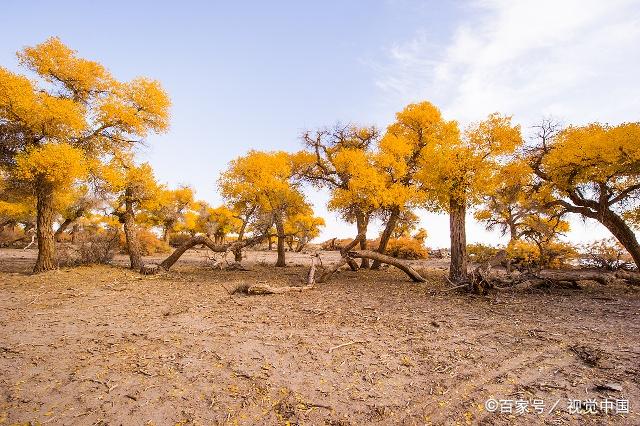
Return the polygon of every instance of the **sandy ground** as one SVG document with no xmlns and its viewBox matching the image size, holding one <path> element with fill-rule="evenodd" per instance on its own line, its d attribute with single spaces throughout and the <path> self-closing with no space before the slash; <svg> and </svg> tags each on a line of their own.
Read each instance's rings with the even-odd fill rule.
<svg viewBox="0 0 640 426">
<path fill-rule="evenodd" d="M 414 284 L 396 270 L 341 272 L 330 281 L 306 292 L 267 296 L 230 296 L 225 289 L 239 282 L 267 282 L 272 285 L 296 285 L 306 271 L 307 255 L 293 257 L 288 268 L 272 268 L 273 253 L 251 253 L 247 262 L 251 272 L 211 271 L 204 252 L 193 252 L 168 274 L 144 277 L 119 267 L 100 266 L 65 269 L 35 276 L 26 274 L 33 262 L 33 251 L 1 250 L 0 261 L 0 423 L 85 424 L 298 424 L 321 425 L 403 424 L 605 424 L 640 425 L 640 290 L 624 287 L 585 286 L 583 290 L 551 289 L 520 293 L 505 292 L 484 297 L 444 291 L 443 262 L 419 262 L 430 282 Z M 544 414 L 491 413 L 484 404 L 490 398 L 501 400 L 545 401 Z M 568 413 L 568 399 L 597 400 L 597 413 Z M 629 400 L 629 414 L 603 413 L 603 400 Z M 322 255 L 328 263 L 335 253 Z M 597 388 L 608 383 L 612 389 Z"/>
</svg>

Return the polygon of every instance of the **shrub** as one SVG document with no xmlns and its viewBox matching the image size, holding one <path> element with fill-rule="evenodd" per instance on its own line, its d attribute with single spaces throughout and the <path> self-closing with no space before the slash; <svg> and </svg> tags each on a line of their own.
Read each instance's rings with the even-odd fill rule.
<svg viewBox="0 0 640 426">
<path fill-rule="evenodd" d="M 478 243 L 479 244 L 471 244 L 467 245 L 467 252 L 469 260 L 476 263 L 482 263 L 487 261 L 491 259 L 496 255 L 499 250 L 499 248 L 494 247 Z"/>
<path fill-rule="evenodd" d="M 177 233 L 173 234 L 170 234 L 169 241 L 169 245 L 173 247 L 178 247 L 182 245 L 192 237 L 192 235 L 187 233 Z"/>
<path fill-rule="evenodd" d="M 544 267 L 555 268 L 565 268 L 573 265 L 580 257 L 577 249 L 569 243 L 561 242 L 558 241 L 549 243 L 544 247 L 545 253 L 545 260 Z"/>
<path fill-rule="evenodd" d="M 166 253 L 172 250 L 171 249 L 168 243 L 160 239 L 152 232 L 148 230 L 144 229 L 139 229 L 137 234 L 140 247 L 141 255 L 145 256 L 152 255 L 158 253 Z"/>
<path fill-rule="evenodd" d="M 518 240 L 510 243 L 507 247 L 507 256 L 511 261 L 511 265 L 519 269 L 560 268 L 570 266 L 572 262 L 578 258 L 578 253 L 576 249 L 568 243 L 560 242 L 556 242 L 546 243 L 543 247 L 543 256 L 540 252 L 539 246 L 529 241 Z"/>
<path fill-rule="evenodd" d="M 621 269 L 633 269 L 633 260 L 626 250 L 622 246 L 619 242 L 612 238 L 598 240 L 588 244 L 581 246 L 581 263 L 586 266 L 613 271 Z"/>
<path fill-rule="evenodd" d="M 414 238 L 402 237 L 401 238 L 389 240 L 385 253 L 390 256 L 403 259 L 424 259 L 428 258 L 428 252 L 421 242 Z"/>
<path fill-rule="evenodd" d="M 56 254 L 58 266 L 75 266 L 93 264 L 108 264 L 113 258 L 119 246 L 119 242 L 118 233 L 113 231 L 102 231 L 89 235 L 85 235 L 81 243 L 78 246 L 65 243 L 58 246 Z"/>
<path fill-rule="evenodd" d="M 152 232 L 143 228 L 139 228 L 137 232 L 137 236 L 140 247 L 140 254 L 144 256 L 152 255 L 158 253 L 166 253 L 171 251 L 170 245 L 160 239 Z M 126 238 L 123 232 L 120 236 L 120 244 L 122 251 L 126 253 Z"/>
</svg>

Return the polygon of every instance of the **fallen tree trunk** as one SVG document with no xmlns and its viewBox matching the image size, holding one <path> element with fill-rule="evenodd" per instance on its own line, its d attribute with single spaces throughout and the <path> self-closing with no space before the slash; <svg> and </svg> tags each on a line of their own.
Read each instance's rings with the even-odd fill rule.
<svg viewBox="0 0 640 426">
<path fill-rule="evenodd" d="M 140 271 L 145 274 L 152 274 L 156 273 L 161 269 L 168 271 L 175 263 L 187 250 L 199 245 L 203 245 L 207 247 L 211 250 L 218 253 L 223 253 L 232 252 L 259 243 L 264 237 L 262 235 L 239 241 L 223 244 L 217 244 L 208 237 L 204 235 L 199 235 L 191 238 L 177 248 L 163 261 L 157 265 L 152 264 L 143 266 Z"/>
<path fill-rule="evenodd" d="M 640 272 L 636 272 L 620 270 L 621 271 L 616 271 L 614 275 L 618 278 L 626 281 L 627 283 L 635 285 L 640 285 Z"/>
<path fill-rule="evenodd" d="M 366 250 L 361 250 L 357 251 L 351 251 L 347 254 L 352 258 L 368 259 L 391 265 L 403 271 L 415 282 L 425 282 L 426 280 L 411 267 L 411 266 L 396 258 L 372 251 Z"/>
<path fill-rule="evenodd" d="M 356 238 L 341 250 L 341 258 L 331 269 L 324 273 L 318 281 L 324 282 L 339 269 L 344 265 L 348 263 L 352 270 L 357 270 L 357 263 L 352 259 L 356 258 L 373 260 L 377 263 L 385 263 L 396 267 L 404 272 L 415 282 L 425 282 L 426 280 L 422 277 L 409 265 L 399 259 L 376 252 L 368 250 L 352 250 L 359 243 L 362 236 L 360 233 Z"/>
<path fill-rule="evenodd" d="M 231 294 L 242 293 L 249 295 L 260 295 L 281 294 L 291 292 L 300 292 L 314 288 L 313 285 L 299 286 L 293 286 L 273 287 L 266 284 L 252 284 L 254 285 L 238 286 Z"/>
<path fill-rule="evenodd" d="M 635 285 L 640 285 L 640 273 L 627 271 L 573 270 L 545 270 L 534 272 L 527 272 L 519 274 L 502 274 L 493 269 L 506 259 L 506 253 L 502 250 L 492 258 L 476 267 L 472 272 L 470 276 L 469 288 L 479 294 L 486 294 L 490 288 L 501 290 L 514 289 L 521 290 L 544 285 L 552 284 L 568 286 L 579 289 L 578 281 L 594 281 L 604 285 L 612 283 L 625 283 Z M 454 288 L 465 287 L 465 283 Z"/>
<path fill-rule="evenodd" d="M 516 289 L 521 290 L 544 285 L 552 284 L 568 286 L 575 288 L 579 288 L 579 281 L 593 281 L 602 285 L 615 284 L 640 285 L 640 274 L 627 271 L 618 271 L 614 272 L 610 271 L 584 270 L 544 270 L 536 273 L 525 273 L 511 277 L 507 276 L 493 276 L 490 280 L 496 289 L 502 290 L 511 289 Z"/>
<path fill-rule="evenodd" d="M 324 282 L 332 275 L 336 272 L 344 265 L 348 263 L 352 270 L 357 270 L 353 266 L 356 262 L 348 258 L 348 252 L 356 246 L 359 242 L 362 234 L 358 234 L 355 239 L 348 244 L 340 250 L 341 258 L 331 269 L 327 271 L 320 277 L 319 282 Z"/>
</svg>

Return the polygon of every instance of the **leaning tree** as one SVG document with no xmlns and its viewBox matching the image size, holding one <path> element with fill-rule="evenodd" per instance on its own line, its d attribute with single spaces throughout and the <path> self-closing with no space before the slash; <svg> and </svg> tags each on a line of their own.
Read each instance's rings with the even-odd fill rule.
<svg viewBox="0 0 640 426">
<path fill-rule="evenodd" d="M 574 213 L 586 218 L 597 220 L 609 230 L 632 257 L 637 267 L 640 267 L 640 246 L 632 227 L 633 221 L 625 220 L 626 216 L 638 210 L 640 197 L 640 123 L 625 123 L 614 126 L 595 123 L 583 126 L 569 127 L 563 130 L 555 123 L 545 119 L 538 127 L 535 140 L 527 153 L 527 158 L 538 180 L 539 187 L 550 192 L 553 198 L 548 204 L 560 208 L 563 213 Z"/>
</svg>

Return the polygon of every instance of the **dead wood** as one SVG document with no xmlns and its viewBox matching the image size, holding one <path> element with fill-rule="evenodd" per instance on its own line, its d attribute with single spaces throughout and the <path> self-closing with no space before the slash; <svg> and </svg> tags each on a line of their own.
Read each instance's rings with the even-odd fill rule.
<svg viewBox="0 0 640 426">
<path fill-rule="evenodd" d="M 154 274 L 162 270 L 168 271 L 175 263 L 187 250 L 199 245 L 204 245 L 214 252 L 226 254 L 247 247 L 257 244 L 265 238 L 262 234 L 251 238 L 224 244 L 217 244 L 205 235 L 199 235 L 191 238 L 177 248 L 163 261 L 158 265 L 146 265 L 141 268 L 142 274 Z"/>
<path fill-rule="evenodd" d="M 313 285 L 299 286 L 291 286 L 273 287 L 267 284 L 262 283 L 254 284 L 247 284 L 243 283 L 238 285 L 230 291 L 231 294 L 235 294 L 240 293 L 250 295 L 260 295 L 281 294 L 291 292 L 300 292 L 314 288 Z"/>
<path fill-rule="evenodd" d="M 312 286 L 315 282 L 315 275 L 317 267 L 317 264 L 321 262 L 320 257 L 318 253 L 316 253 L 312 258 L 311 262 L 311 266 L 307 277 L 307 284 L 308 286 Z"/>
<path fill-rule="evenodd" d="M 572 352 L 586 364 L 590 366 L 597 366 L 604 353 L 603 351 L 597 348 L 594 348 L 583 345 L 575 345 L 568 347 Z"/>
<path fill-rule="evenodd" d="M 605 271 L 583 270 L 544 270 L 537 272 L 530 272 L 512 276 L 505 276 L 495 275 L 490 278 L 491 283 L 493 287 L 499 290 L 511 289 L 524 290 L 535 287 L 550 285 L 561 286 L 575 288 L 581 288 L 579 282 L 584 281 L 593 281 L 602 285 L 615 284 L 623 284 L 638 285 L 638 274 L 626 271 L 611 272 Z"/>
<path fill-rule="evenodd" d="M 533 271 L 517 274 L 505 274 L 495 270 L 506 258 L 506 252 L 502 249 L 492 258 L 476 267 L 470 275 L 470 282 L 459 285 L 453 288 L 465 287 L 467 283 L 475 293 L 486 294 L 489 289 L 504 290 L 526 290 L 532 288 L 551 285 L 580 289 L 579 281 L 593 281 L 603 285 L 615 283 L 625 283 L 635 285 L 640 285 L 640 274 L 636 272 L 624 271 L 618 271 L 578 270 L 549 270 Z"/>
<path fill-rule="evenodd" d="M 358 234 L 358 236 L 341 250 L 341 259 L 330 269 L 321 276 L 318 282 L 324 282 L 333 274 L 345 264 L 349 264 L 352 270 L 358 270 L 357 263 L 353 260 L 354 258 L 369 259 L 373 260 L 377 262 L 392 265 L 406 273 L 414 282 L 425 282 L 426 280 L 422 277 L 409 265 L 399 259 L 376 252 L 367 250 L 353 250 L 360 241 L 364 234 Z"/>
<path fill-rule="evenodd" d="M 359 250 L 357 251 L 351 251 L 348 253 L 349 257 L 354 258 L 369 259 L 394 266 L 404 272 L 415 282 L 425 282 L 426 280 L 408 264 L 399 259 L 376 252 L 367 250 Z"/>
<path fill-rule="evenodd" d="M 345 347 L 350 346 L 356 344 L 361 344 L 368 343 L 365 341 L 350 341 L 350 342 L 337 345 L 332 347 L 328 349 L 328 353 L 332 353 L 334 350 Z"/>
</svg>

